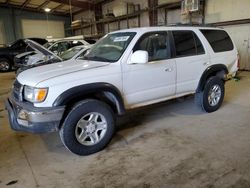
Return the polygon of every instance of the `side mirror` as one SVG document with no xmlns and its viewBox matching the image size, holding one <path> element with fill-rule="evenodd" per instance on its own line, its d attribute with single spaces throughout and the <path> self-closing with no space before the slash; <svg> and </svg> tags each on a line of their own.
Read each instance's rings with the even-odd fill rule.
<svg viewBox="0 0 250 188">
<path fill-rule="evenodd" d="M 129 64 L 144 64 L 148 63 L 148 53 L 147 51 L 137 50 L 139 51 L 135 51 L 131 56 L 131 58 Z"/>
</svg>

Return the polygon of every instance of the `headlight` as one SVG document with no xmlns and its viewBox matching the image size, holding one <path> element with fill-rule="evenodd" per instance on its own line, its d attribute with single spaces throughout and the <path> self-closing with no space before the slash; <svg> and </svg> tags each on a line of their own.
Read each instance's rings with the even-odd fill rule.
<svg viewBox="0 0 250 188">
<path fill-rule="evenodd" d="M 42 102 L 44 101 L 46 97 L 48 92 L 48 88 L 36 88 L 28 86 L 24 86 L 24 99 L 31 102 L 35 103 Z"/>
</svg>

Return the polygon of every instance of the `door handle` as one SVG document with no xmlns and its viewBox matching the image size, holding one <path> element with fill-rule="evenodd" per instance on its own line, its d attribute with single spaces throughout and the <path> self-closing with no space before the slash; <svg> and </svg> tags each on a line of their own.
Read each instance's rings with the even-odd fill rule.
<svg viewBox="0 0 250 188">
<path fill-rule="evenodd" d="M 203 63 L 204 66 L 206 66 L 210 64 L 210 62 L 207 62 Z"/>
<path fill-rule="evenodd" d="M 172 72 L 174 70 L 171 68 L 166 68 L 165 71 L 168 72 Z"/>
</svg>

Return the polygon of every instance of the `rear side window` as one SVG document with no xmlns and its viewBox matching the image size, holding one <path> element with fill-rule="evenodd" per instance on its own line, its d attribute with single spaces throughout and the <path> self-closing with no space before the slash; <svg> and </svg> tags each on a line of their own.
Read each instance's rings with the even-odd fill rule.
<svg viewBox="0 0 250 188">
<path fill-rule="evenodd" d="M 208 41 L 212 48 L 215 53 L 227 51 L 229 51 L 233 50 L 234 47 L 232 41 L 229 36 L 225 31 L 221 30 L 217 30 L 203 29 L 204 30 L 200 30 Z"/>
<path fill-rule="evenodd" d="M 206 53 L 205 52 L 202 43 L 193 31 L 185 31 L 179 30 L 181 31 L 172 31 L 175 45 L 176 52 L 176 56 L 179 57 L 197 55 Z"/>
</svg>

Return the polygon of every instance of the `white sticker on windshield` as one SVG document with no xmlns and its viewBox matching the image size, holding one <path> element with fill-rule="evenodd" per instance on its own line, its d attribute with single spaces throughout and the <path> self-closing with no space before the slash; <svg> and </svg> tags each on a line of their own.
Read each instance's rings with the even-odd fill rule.
<svg viewBox="0 0 250 188">
<path fill-rule="evenodd" d="M 126 41 L 129 39 L 129 36 L 123 36 L 119 37 L 115 37 L 113 41 L 115 42 L 119 42 Z"/>
</svg>

